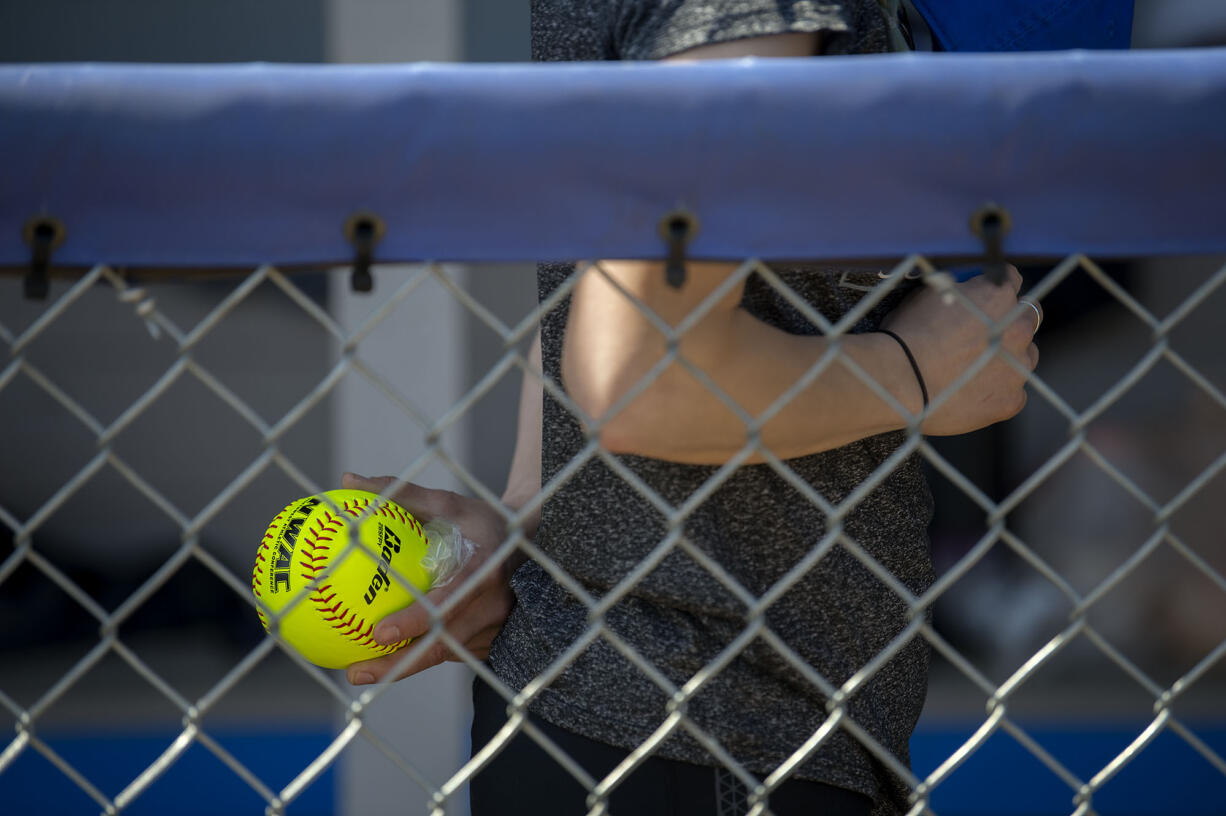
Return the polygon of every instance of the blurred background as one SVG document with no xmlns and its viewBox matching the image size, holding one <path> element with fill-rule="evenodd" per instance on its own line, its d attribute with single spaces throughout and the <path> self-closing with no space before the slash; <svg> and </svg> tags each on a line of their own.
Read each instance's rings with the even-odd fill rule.
<svg viewBox="0 0 1226 816">
<path fill-rule="evenodd" d="M 190 2 L 44 0 L 0 5 L 0 61 L 289 62 L 519 61 L 528 59 L 528 3 L 505 0 L 218 0 Z M 73 480 L 98 454 L 93 434 L 30 378 L 19 376 L 0 389 L 0 508 L 24 522 L 72 485 L 62 504 L 35 533 L 36 550 L 108 612 L 118 608 L 183 545 L 179 528 L 117 472 L 105 466 L 78 485 Z M 1200 664 L 1203 671 L 1180 698 L 1176 714 L 1221 753 L 1226 739 L 1226 668 L 1208 657 L 1226 641 L 1226 593 L 1173 547 L 1159 545 L 1092 608 L 1089 622 L 1163 689 Z M 128 663 L 112 653 L 89 666 L 37 719 L 38 735 L 112 797 L 162 752 L 180 729 L 181 713 Z M 1152 717 L 1153 695 L 1083 637 L 1045 664 L 1012 700 L 1013 717 L 1053 756 L 1087 778 L 1128 745 Z M 137 418 L 116 442 L 115 453 L 191 518 L 202 512 L 262 451 L 259 435 L 200 382 L 184 376 Z M 1226 451 L 1226 413 L 1173 367 L 1161 363 L 1091 425 L 1090 440 L 1110 461 L 1159 503 L 1168 502 Z M 1091 460 L 1079 453 L 1052 475 L 1010 515 L 1009 527 L 1080 593 L 1089 593 L 1142 547 L 1155 530 L 1153 516 Z M 121 641 L 188 700 L 196 700 L 218 684 L 263 636 L 250 605 L 192 558 L 122 623 Z M 104 285 L 88 292 L 23 351 L 27 360 L 106 426 L 158 381 L 177 357 L 168 339 L 152 340 L 131 306 Z M 191 356 L 271 423 L 281 418 L 325 377 L 342 353 L 335 341 L 281 290 L 265 282 L 228 315 Z M 477 383 L 502 353 L 502 339 L 428 275 L 361 345 L 360 356 L 424 416 L 434 420 Z M 1001 683 L 1068 624 L 1072 605 L 1050 580 L 1000 544 L 942 597 L 934 612 L 939 631 L 993 683 Z M 335 697 L 278 653 L 238 681 L 204 719 L 204 731 L 275 789 L 283 787 L 335 737 L 344 714 Z M 1041 377 L 1077 411 L 1090 407 L 1152 348 L 1151 330 L 1099 284 L 1079 270 L 1044 299 Z M 278 445 L 315 483 L 335 487 L 343 469 L 371 475 L 398 472 L 423 454 L 421 429 L 386 395 L 350 373 Z M 98 644 L 98 623 L 51 578 L 27 562 L 0 584 L 0 693 L 20 707 L 32 707 Z M 432 783 L 443 783 L 467 757 L 469 670 L 449 665 L 395 686 L 376 705 L 379 733 Z M 1068 788 L 1006 734 L 997 734 L 939 790 L 933 805 L 943 814 L 1068 812 Z M 1226 813 L 1226 778 L 1176 737 L 1166 732 L 1095 799 L 1101 813 Z M 1008 424 L 964 437 L 932 440 L 941 453 L 993 500 L 1008 496 L 1068 440 L 1068 422 L 1034 392 L 1025 413 Z M 289 813 L 425 814 L 423 789 L 360 738 L 292 807 Z M 262 812 L 261 800 L 212 754 L 197 745 L 129 808 L 134 813 Z M 443 449 L 497 495 L 503 488 L 513 442 L 518 379 L 512 372 L 443 435 Z M 302 491 L 273 467 L 264 471 L 201 527 L 200 545 L 243 581 L 267 520 Z M 985 696 L 938 655 L 927 709 L 912 745 L 916 773 L 929 773 L 983 721 Z M 1138 0 L 1133 47 L 1226 45 L 1226 4 L 1201 0 Z M 1136 300 L 1163 318 L 1225 262 L 1221 257 L 1105 263 L 1104 272 Z M 18 812 L 81 813 L 97 808 L 41 756 L 29 749 L 0 776 L 0 798 Z M 534 270 L 529 265 L 446 267 L 442 272 L 510 326 L 536 305 Z M 1226 574 L 1226 476 L 1210 478 L 1169 521 L 1188 550 Z M 298 274 L 293 281 L 352 332 L 417 268 L 381 266 L 374 297 L 353 294 L 345 270 Z M 983 512 L 935 470 L 938 511 L 931 537 L 939 571 L 951 570 L 985 532 Z M 1170 336 L 1171 345 L 1220 390 L 1226 390 L 1221 291 L 1191 313 Z M 237 278 L 160 281 L 150 289 L 163 313 L 190 329 L 234 289 Z M 22 299 L 20 277 L 0 277 L 0 324 L 19 336 L 47 305 Z M 414 481 L 459 490 L 464 487 L 445 463 L 426 461 Z M 1024 268 L 1030 286 L 1050 269 Z M 1175 774 L 1180 791 L 1152 783 Z M 447 812 L 468 813 L 459 797 Z M 56 281 L 53 300 L 72 284 Z"/>
</svg>

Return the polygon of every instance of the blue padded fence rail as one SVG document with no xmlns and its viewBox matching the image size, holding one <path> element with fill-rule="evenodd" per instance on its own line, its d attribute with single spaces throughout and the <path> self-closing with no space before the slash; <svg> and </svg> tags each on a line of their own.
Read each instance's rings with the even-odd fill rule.
<svg viewBox="0 0 1226 816">
<path fill-rule="evenodd" d="M 32 253 L 20 234 L 31 218 L 52 215 L 67 229 L 54 263 L 186 266 L 333 263 L 354 257 L 341 226 L 354 211 L 371 210 L 387 224 L 376 260 L 531 260 L 661 256 L 665 249 L 656 224 L 672 208 L 687 207 L 701 222 L 689 253 L 708 258 L 889 258 L 908 254 L 971 255 L 982 249 L 966 225 L 971 212 L 988 201 L 1003 205 L 1013 218 L 1005 249 L 1014 255 L 1126 256 L 1226 252 L 1226 48 L 1182 51 L 884 55 L 675 64 L 643 63 L 332 66 L 250 64 L 213 66 L 82 64 L 0 66 L 0 265 L 26 265 Z"/>
</svg>

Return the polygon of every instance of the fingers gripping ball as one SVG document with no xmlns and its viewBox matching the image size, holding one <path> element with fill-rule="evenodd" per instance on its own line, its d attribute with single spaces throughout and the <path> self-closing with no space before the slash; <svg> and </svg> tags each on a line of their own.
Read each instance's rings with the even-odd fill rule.
<svg viewBox="0 0 1226 816">
<path fill-rule="evenodd" d="M 280 619 L 280 636 L 311 662 L 326 668 L 343 668 L 355 662 L 394 652 L 409 641 L 388 645 L 377 644 L 372 637 L 376 622 L 413 602 L 412 594 L 391 572 L 398 573 L 419 589 L 428 590 L 431 579 L 421 562 L 427 551 L 427 540 L 420 524 L 398 504 L 360 490 L 334 490 L 294 501 L 272 520 L 257 551 L 252 580 L 253 593 Z M 354 524 L 358 524 L 359 545 L 346 552 Z M 266 631 L 271 631 L 268 616 L 256 607 Z"/>
</svg>

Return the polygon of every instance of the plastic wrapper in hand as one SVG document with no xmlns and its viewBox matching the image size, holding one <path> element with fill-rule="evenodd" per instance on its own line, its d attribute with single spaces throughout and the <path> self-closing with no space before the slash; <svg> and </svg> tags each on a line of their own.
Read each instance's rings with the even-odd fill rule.
<svg viewBox="0 0 1226 816">
<path fill-rule="evenodd" d="M 428 542 L 427 553 L 421 560 L 421 564 L 431 576 L 431 588 L 435 589 L 450 583 L 473 555 L 476 544 L 464 538 L 458 525 L 442 519 L 436 519 L 422 525 Z"/>
</svg>

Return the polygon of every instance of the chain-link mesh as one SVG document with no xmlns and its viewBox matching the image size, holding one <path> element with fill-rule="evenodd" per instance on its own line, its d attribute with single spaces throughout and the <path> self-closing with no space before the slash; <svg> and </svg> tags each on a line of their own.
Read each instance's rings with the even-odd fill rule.
<svg viewBox="0 0 1226 816">
<path fill-rule="evenodd" d="M 22 567 L 35 569 L 94 621 L 98 642 L 30 703 L 20 703 L 0 688 L 0 703 L 16 720 L 16 735 L 0 754 L 0 775 L 27 751 L 40 753 L 105 813 L 117 813 L 135 801 L 193 745 L 201 745 L 254 791 L 272 814 L 281 813 L 356 740 L 365 740 L 417 785 L 433 813 L 442 814 L 459 791 L 517 734 L 535 741 L 589 792 L 589 814 L 609 813 L 610 795 L 669 738 L 682 732 L 694 740 L 747 791 L 745 806 L 753 816 L 769 812 L 769 795 L 836 733 L 847 733 L 910 787 L 910 814 L 934 813 L 930 798 L 950 776 L 997 732 L 1005 732 L 1068 786 L 1069 813 L 1094 814 L 1095 794 L 1163 732 L 1172 732 L 1224 776 L 1226 762 L 1178 712 L 1180 699 L 1218 665 L 1226 651 L 1224 638 L 1173 680 L 1153 676 L 1090 619 L 1097 605 L 1128 582 L 1159 550 L 1172 554 L 1226 595 L 1226 577 L 1180 531 L 1173 518 L 1206 491 L 1226 466 L 1226 450 L 1217 451 L 1170 496 L 1159 496 L 1104 451 L 1092 429 L 1163 363 L 1213 408 L 1212 423 L 1226 423 L 1226 393 L 1176 348 L 1171 335 L 1222 288 L 1226 266 L 1215 271 L 1163 315 L 1156 314 L 1089 258 L 1072 254 L 1046 272 L 1025 295 L 1040 304 L 1074 274 L 1092 281 L 1149 332 L 1146 352 L 1082 408 L 1003 349 L 1003 329 L 1028 309 L 1025 303 L 993 322 L 936 265 L 920 255 L 907 258 L 869 287 L 851 309 L 831 322 L 789 287 L 770 265 L 747 259 L 692 312 L 673 326 L 618 284 L 600 263 L 579 263 L 568 280 L 515 324 L 507 324 L 466 290 L 458 277 L 439 264 L 418 265 L 403 278 L 377 272 L 378 301 L 366 321 L 349 331 L 290 276 L 270 265 L 253 270 L 192 325 L 179 325 L 158 305 L 158 284 L 137 287 L 112 268 L 100 264 L 54 298 L 24 327 L 0 325 L 10 358 L 0 375 L 0 394 L 20 381 L 37 388 L 88 434 L 94 453 L 48 498 L 29 514 L 0 506 L 0 522 L 12 531 L 13 548 L 0 565 L 0 589 Z M 268 471 L 279 471 L 305 495 L 326 489 L 295 462 L 285 441 L 299 423 L 328 399 L 344 378 L 357 376 L 396 407 L 423 448 L 395 477 L 412 482 L 440 462 L 468 491 L 499 511 L 509 531 L 494 555 L 438 606 L 400 577 L 434 622 L 419 647 L 443 643 L 507 701 L 508 720 L 496 736 L 442 783 L 429 779 L 392 746 L 366 712 L 388 690 L 390 679 L 354 694 L 289 649 L 275 634 L 259 642 L 203 694 L 183 694 L 125 642 L 120 629 L 187 564 L 195 561 L 221 581 L 216 590 L 257 606 L 245 581 L 202 543 L 202 530 Z M 588 416 L 561 386 L 533 365 L 522 349 L 543 321 L 586 276 L 599 276 L 632 302 L 666 341 L 667 352 L 600 417 Z M 844 351 L 840 341 L 901 282 L 918 277 L 988 324 L 992 338 L 982 355 L 916 415 Z M 746 426 L 745 444 L 680 505 L 669 503 L 600 442 L 600 431 L 672 366 L 682 368 Z M 829 340 L 829 350 L 765 410 L 753 416 L 683 352 L 681 340 L 724 296 L 755 274 Z M 40 719 L 111 654 L 124 662 L 174 708 L 182 722 L 182 733 L 118 794 L 108 796 L 39 734 Z M 518 550 L 537 563 L 588 610 L 588 627 L 550 667 L 521 689 L 508 687 L 441 624 L 449 612 Z M 905 420 L 907 440 L 844 499 L 831 502 L 762 441 L 762 428 L 825 372 L 841 366 Z M 919 433 L 921 425 L 996 357 L 1002 357 L 1026 378 L 1032 401 L 1057 414 L 1068 437 L 1006 494 L 995 499 Z M 666 715 L 651 735 L 603 778 L 594 777 L 528 719 L 528 708 L 576 657 L 598 640 L 606 642 L 668 697 Z M 506 377 L 521 372 L 581 421 L 589 434 L 585 447 L 521 508 L 509 508 L 441 440 Z M 178 545 L 136 590 L 109 611 L 40 548 L 39 534 L 87 483 L 105 471 L 119 478 L 151 503 L 177 531 Z M 1020 691 L 1072 644 L 1093 648 L 1152 700 L 1152 718 L 1134 740 L 1090 775 L 1075 772 L 1028 731 L 1012 705 Z M 766 611 L 837 547 L 852 557 L 901 599 L 909 621 L 876 656 L 840 684 L 822 676 L 767 625 Z M 669 533 L 616 585 L 598 597 L 525 535 L 524 522 L 588 464 L 601 462 L 662 515 Z M 827 718 L 787 760 L 766 776 L 754 774 L 689 716 L 686 704 L 755 641 L 765 644 L 827 700 Z M 754 594 L 684 531 L 686 519 L 751 459 L 761 462 L 827 518 L 827 531 L 809 552 L 764 593 Z M 915 594 L 852 537 L 843 521 L 908 458 L 916 454 L 979 510 L 985 531 L 921 594 Z M 850 715 L 849 702 L 889 661 L 918 639 L 986 699 L 986 720 L 933 771 L 919 776 Z M 501 342 L 501 356 L 448 410 L 434 418 L 360 357 L 362 343 L 427 281 L 439 287 Z M 278 789 L 209 734 L 210 712 L 278 649 L 291 658 L 347 718 L 328 745 L 287 784 Z M 254 291 L 271 284 L 340 348 L 337 362 L 275 419 L 267 419 L 198 357 L 197 350 Z M 669 555 L 678 551 L 692 559 L 745 607 L 745 628 L 713 660 L 682 683 L 669 678 L 603 621 Z M 171 388 L 193 379 L 255 433 L 249 459 L 201 509 L 189 513 L 121 454 L 117 443 Z M 1070 611 L 1058 632 L 1000 681 L 954 646 L 927 614 L 952 588 L 1002 550 L 1011 553 L 1065 599 Z M 1121 489 L 1150 518 L 1143 542 L 1087 590 L 1079 589 L 1009 519 L 1079 456 Z M 62 386 L 57 372 L 35 361 L 32 351 L 88 293 L 107 288 L 147 329 L 150 348 L 172 349 L 166 369 L 109 422 Z"/>
</svg>

